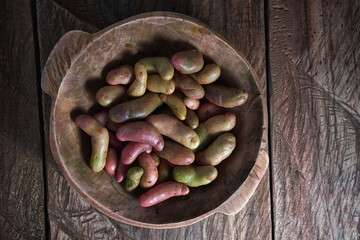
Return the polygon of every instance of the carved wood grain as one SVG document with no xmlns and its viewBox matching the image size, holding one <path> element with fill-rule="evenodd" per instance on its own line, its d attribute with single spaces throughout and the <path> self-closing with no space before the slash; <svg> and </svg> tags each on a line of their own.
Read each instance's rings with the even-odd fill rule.
<svg viewBox="0 0 360 240">
<path fill-rule="evenodd" d="M 92 32 L 132 15 L 146 11 L 163 10 L 171 10 L 190 15 L 208 24 L 214 29 L 221 33 L 239 48 L 255 68 L 261 80 L 265 85 L 263 26 L 263 5 L 262 1 L 248 2 L 209 1 L 204 4 L 204 9 L 201 1 L 194 1 L 187 4 L 164 1 L 157 1 L 151 4 L 145 1 L 136 4 L 131 1 L 126 1 L 127 4 L 114 2 L 109 5 L 84 4 L 71 6 L 69 1 L 37 1 L 41 60 L 43 65 L 53 47 L 62 35 L 72 29 L 80 29 L 85 31 Z M 208 239 L 213 237 L 217 239 L 271 239 L 271 225 L 269 191 L 269 181 L 268 174 L 264 177 L 254 196 L 242 211 L 238 214 L 230 217 L 220 214 L 216 214 L 203 221 L 188 227 L 165 230 L 144 229 L 117 222 L 96 210 L 81 198 L 69 185 L 59 172 L 50 152 L 48 146 L 46 152 L 48 167 L 49 215 L 51 222 L 51 236 L 66 235 L 70 238 L 87 238 L 98 237 L 106 239 L 122 238 L 127 239 L 157 239 L 161 238 L 178 239 L 188 238 L 195 239 Z M 49 121 L 50 99 L 45 95 L 44 100 L 45 111 L 44 116 L 46 125 Z M 56 34 L 47 34 L 54 31 Z M 53 28 L 56 21 L 56 29 Z"/>
<path fill-rule="evenodd" d="M 277 1 L 270 1 L 270 33 L 271 101 L 272 168 L 275 239 L 358 239 L 360 231 L 360 107 L 360 82 L 359 78 L 360 42 L 360 1 Z"/>
</svg>

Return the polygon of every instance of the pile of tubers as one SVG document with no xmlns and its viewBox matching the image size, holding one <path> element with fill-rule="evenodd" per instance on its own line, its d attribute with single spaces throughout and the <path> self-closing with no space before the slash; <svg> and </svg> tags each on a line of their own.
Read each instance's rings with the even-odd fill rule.
<svg viewBox="0 0 360 240">
<path fill-rule="evenodd" d="M 141 195 L 139 202 L 142 207 L 150 207 L 171 197 L 189 194 L 189 187 L 197 187 L 211 183 L 219 175 L 215 166 L 230 156 L 236 145 L 235 136 L 228 132 L 236 125 L 236 118 L 234 114 L 226 111 L 226 108 L 231 108 L 242 105 L 247 99 L 248 94 L 240 89 L 213 84 L 219 78 L 221 70 L 217 64 L 204 64 L 203 54 L 196 50 L 188 50 L 174 54 L 171 59 L 164 57 L 149 57 L 140 59 L 134 66 L 125 65 L 108 72 L 106 79 L 107 85 L 98 90 L 96 94 L 96 102 L 106 109 L 93 116 L 83 114 L 76 117 L 75 122 L 79 127 L 91 137 L 92 151 L 90 166 L 95 173 L 104 170 L 119 182 L 125 181 L 125 190 L 129 192 L 133 191 L 139 186 L 147 191 Z"/>
</svg>

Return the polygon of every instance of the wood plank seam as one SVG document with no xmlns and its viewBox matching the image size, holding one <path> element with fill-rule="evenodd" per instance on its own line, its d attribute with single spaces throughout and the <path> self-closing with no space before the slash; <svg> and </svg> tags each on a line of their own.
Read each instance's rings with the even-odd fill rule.
<svg viewBox="0 0 360 240">
<path fill-rule="evenodd" d="M 272 233 L 271 238 L 275 240 L 275 220 L 273 194 L 273 176 L 272 157 L 273 159 L 272 150 L 272 139 L 271 135 L 272 117 L 271 119 L 272 108 L 270 100 L 272 93 L 271 77 L 270 54 L 270 48 L 269 23 L 270 19 L 269 12 L 269 0 L 264 0 L 264 30 L 265 58 L 265 62 L 266 84 L 266 94 L 268 114 L 268 144 L 269 166 L 269 171 L 270 175 L 269 179 L 270 201 L 271 225 Z"/>
<path fill-rule="evenodd" d="M 41 148 L 43 179 L 44 208 L 44 222 L 45 238 L 50 240 L 50 226 L 48 214 L 48 203 L 47 205 L 48 198 L 47 175 L 47 168 L 45 155 L 45 151 L 46 143 L 45 141 L 46 135 L 44 127 L 44 112 L 42 103 L 43 93 L 41 87 L 41 74 L 40 53 L 39 40 L 37 28 L 37 21 L 36 0 L 31 0 L 30 4 L 30 8 L 32 20 L 33 30 L 34 48 L 36 75 L 38 106 L 39 124 L 40 128 Z"/>
</svg>

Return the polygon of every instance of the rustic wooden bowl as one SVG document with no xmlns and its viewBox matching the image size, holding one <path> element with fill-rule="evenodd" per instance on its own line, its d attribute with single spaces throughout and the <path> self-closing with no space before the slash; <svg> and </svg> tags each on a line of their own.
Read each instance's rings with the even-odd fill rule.
<svg viewBox="0 0 360 240">
<path fill-rule="evenodd" d="M 157 12 L 138 15 L 115 24 L 95 34 L 90 34 L 80 31 L 71 31 L 63 36 L 50 54 L 42 75 L 42 88 L 53 100 L 50 124 L 50 141 L 52 153 L 69 183 L 92 205 L 109 216 L 122 222 L 138 226 L 153 228 L 169 228 L 185 226 L 197 222 L 214 213 L 235 214 L 245 205 L 253 194 L 267 168 L 269 159 L 266 152 L 267 140 L 267 113 L 265 96 L 260 87 L 258 78 L 244 57 L 227 41 L 202 23 L 187 16 L 168 12 Z M 95 113 L 99 108 L 95 102 L 95 93 L 98 88 L 105 84 L 104 77 L 109 70 L 122 64 L 134 64 L 139 58 L 149 56 L 170 56 L 178 51 L 195 48 L 203 53 L 207 62 L 214 62 L 222 68 L 222 75 L 218 83 L 245 89 L 249 94 L 247 104 L 230 110 L 237 115 L 237 126 L 232 132 L 237 138 L 237 147 L 230 157 L 217 167 L 219 172 L 218 178 L 209 185 L 191 189 L 188 196 L 174 198 L 149 208 L 143 208 L 139 206 L 137 194 L 128 194 L 122 186 L 104 172 L 94 173 L 89 167 L 88 161 L 91 151 L 90 139 L 74 123 L 74 117 L 83 112 Z"/>
</svg>

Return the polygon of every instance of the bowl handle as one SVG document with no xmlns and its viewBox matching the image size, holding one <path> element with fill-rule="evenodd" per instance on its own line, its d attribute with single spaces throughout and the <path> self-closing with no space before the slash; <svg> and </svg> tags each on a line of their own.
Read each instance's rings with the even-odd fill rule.
<svg viewBox="0 0 360 240">
<path fill-rule="evenodd" d="M 254 193 L 261 180 L 265 174 L 269 163 L 269 158 L 268 154 L 264 148 L 261 148 L 256 162 L 254 166 L 250 172 L 247 178 L 240 187 L 228 200 L 218 207 L 218 212 L 228 215 L 233 215 L 239 212 L 249 200 Z"/>
<path fill-rule="evenodd" d="M 92 35 L 88 33 L 81 31 L 75 30 L 68 32 L 62 36 L 51 52 L 45 65 L 42 74 L 41 85 L 43 91 L 52 97 L 53 101 L 55 100 L 61 83 L 64 77 L 69 69 L 71 65 L 78 56 L 80 52 L 86 48 L 92 40 Z"/>
</svg>

